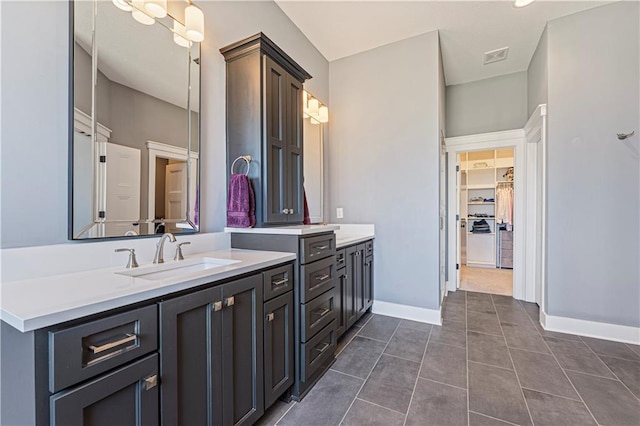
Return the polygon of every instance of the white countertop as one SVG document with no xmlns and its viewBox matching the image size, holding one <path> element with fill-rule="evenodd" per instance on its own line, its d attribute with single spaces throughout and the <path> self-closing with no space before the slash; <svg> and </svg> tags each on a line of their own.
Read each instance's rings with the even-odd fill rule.
<svg viewBox="0 0 640 426">
<path fill-rule="evenodd" d="M 224 228 L 225 232 L 232 233 L 263 234 L 290 235 L 308 235 L 339 230 L 341 225 L 293 225 L 291 226 L 265 227 L 261 228 L 240 228 L 226 227 Z"/>
<path fill-rule="evenodd" d="M 340 229 L 335 232 L 336 236 L 336 245 L 337 249 L 369 240 L 375 238 L 375 226 L 372 224 L 340 224 Z"/>
<path fill-rule="evenodd" d="M 295 259 L 295 254 L 291 253 L 234 249 L 226 249 L 185 256 L 185 261 L 201 257 L 208 257 L 239 261 L 236 263 L 215 268 L 186 273 L 179 277 L 151 280 L 121 275 L 116 272 L 132 271 L 121 268 L 108 268 L 2 283 L 2 297 L 0 309 L 0 318 L 23 333 L 127 305 L 163 296 L 175 292 L 265 268 Z M 150 263 L 141 264 L 139 269 L 132 270 L 137 272 L 152 267 Z M 175 261 L 168 261 L 163 265 L 170 265 Z"/>
<path fill-rule="evenodd" d="M 338 249 L 365 241 L 370 240 L 375 237 L 372 235 L 360 235 L 358 236 L 346 236 L 341 238 L 339 237 L 336 238 L 336 248 Z"/>
</svg>

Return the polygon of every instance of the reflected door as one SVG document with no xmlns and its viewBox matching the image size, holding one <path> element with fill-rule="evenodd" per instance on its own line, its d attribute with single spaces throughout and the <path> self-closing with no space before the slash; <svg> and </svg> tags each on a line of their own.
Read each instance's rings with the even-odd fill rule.
<svg viewBox="0 0 640 426">
<path fill-rule="evenodd" d="M 105 216 L 107 221 L 106 225 L 106 235 L 113 236 L 122 236 L 129 231 L 138 231 L 140 216 L 140 207 L 141 155 L 140 150 L 112 143 L 106 143 L 106 211 Z"/>
<path fill-rule="evenodd" d="M 172 220 L 184 220 L 187 209 L 187 199 L 186 195 L 187 187 L 187 167 L 186 162 L 168 164 L 166 168 L 165 211 L 166 215 L 165 219 Z M 166 223 L 165 229 L 169 232 L 176 232 L 178 229 L 175 223 Z"/>
</svg>

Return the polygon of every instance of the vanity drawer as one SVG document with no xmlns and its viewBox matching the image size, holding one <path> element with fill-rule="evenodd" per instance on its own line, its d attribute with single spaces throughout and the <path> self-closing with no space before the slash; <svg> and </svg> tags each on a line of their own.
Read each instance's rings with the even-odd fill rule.
<svg viewBox="0 0 640 426">
<path fill-rule="evenodd" d="M 289 264 L 263 272 L 263 299 L 266 301 L 285 293 L 293 289 L 293 284 L 294 280 L 293 273 L 293 266 Z"/>
<path fill-rule="evenodd" d="M 365 242 L 365 256 L 369 256 L 373 255 L 373 241 L 371 240 Z"/>
<path fill-rule="evenodd" d="M 49 391 L 53 393 L 119 366 L 157 349 L 158 341 L 157 304 L 86 323 L 62 330 L 49 332 Z"/>
<path fill-rule="evenodd" d="M 337 318 L 338 312 L 336 311 L 337 305 L 336 294 L 335 289 L 332 289 L 305 304 L 301 304 L 301 340 L 304 342 L 312 338 L 320 330 L 334 319 Z"/>
<path fill-rule="evenodd" d="M 335 239 L 335 234 L 333 233 L 310 237 L 300 239 L 300 263 L 303 264 L 310 263 L 330 256 L 334 256 L 336 252 Z"/>
<path fill-rule="evenodd" d="M 301 373 L 302 381 L 306 381 L 323 365 L 325 361 L 332 357 L 335 351 L 337 338 L 336 329 L 336 321 L 334 320 L 322 330 L 314 337 L 306 343 L 302 343 L 301 356 L 301 365 L 302 371 Z"/>
<path fill-rule="evenodd" d="M 334 287 L 334 278 L 336 274 L 335 257 L 331 257 L 306 265 L 301 265 L 301 278 L 300 289 L 301 293 L 300 300 L 302 303 L 306 303 L 329 289 Z"/>
<path fill-rule="evenodd" d="M 345 267 L 346 267 L 346 251 L 345 249 L 341 249 L 336 252 L 336 269 L 339 270 Z"/>
</svg>

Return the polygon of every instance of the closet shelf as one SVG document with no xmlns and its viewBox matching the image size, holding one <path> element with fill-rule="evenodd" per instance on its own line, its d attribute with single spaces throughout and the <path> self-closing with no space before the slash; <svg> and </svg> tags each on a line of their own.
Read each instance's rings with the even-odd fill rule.
<svg viewBox="0 0 640 426">
<path fill-rule="evenodd" d="M 495 190 L 495 185 L 493 184 L 489 185 L 467 185 L 467 190 L 483 190 L 481 189 L 490 190 Z"/>
<path fill-rule="evenodd" d="M 496 235 L 495 232 L 489 233 L 479 233 L 467 232 L 467 235 L 485 235 L 494 236 Z"/>
<path fill-rule="evenodd" d="M 495 205 L 495 202 L 469 202 L 466 204 L 471 205 Z"/>
</svg>

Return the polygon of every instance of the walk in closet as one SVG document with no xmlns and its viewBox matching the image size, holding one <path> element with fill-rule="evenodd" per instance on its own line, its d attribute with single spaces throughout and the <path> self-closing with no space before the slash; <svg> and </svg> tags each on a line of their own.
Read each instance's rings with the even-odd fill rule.
<svg viewBox="0 0 640 426">
<path fill-rule="evenodd" d="M 465 266 L 493 268 L 513 268 L 513 192 L 514 156 L 512 148 L 502 149 L 461 153 L 460 158 L 461 179 L 460 196 L 462 259 Z"/>
</svg>

